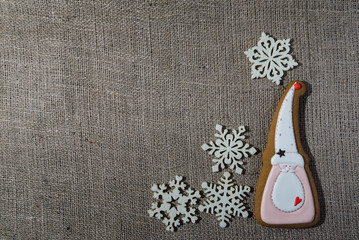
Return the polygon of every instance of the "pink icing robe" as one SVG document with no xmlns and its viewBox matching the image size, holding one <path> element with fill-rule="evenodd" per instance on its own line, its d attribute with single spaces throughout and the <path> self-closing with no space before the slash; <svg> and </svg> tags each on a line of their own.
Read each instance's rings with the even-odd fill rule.
<svg viewBox="0 0 359 240">
<path fill-rule="evenodd" d="M 313 221 L 315 214 L 315 210 L 314 201 L 311 189 L 305 169 L 301 166 L 297 166 L 294 173 L 282 173 L 279 165 L 273 165 L 268 177 L 263 194 L 262 198 L 261 213 L 261 217 L 263 221 L 269 224 L 288 224 L 309 223 Z M 273 190 L 275 186 L 276 180 L 279 178 L 280 174 L 295 174 L 301 183 L 304 194 L 302 197 L 298 196 L 303 200 L 295 206 L 296 195 L 290 199 L 286 199 L 288 203 L 283 203 L 282 210 L 280 209 L 275 204 L 273 201 Z M 289 205 L 291 204 L 296 210 L 291 211 L 287 211 L 283 210 L 287 207 L 287 204 Z M 279 185 L 283 184 L 282 188 L 286 188 L 285 184 L 289 185 L 291 184 L 285 181 L 276 186 L 279 188 L 282 187 Z M 279 192 L 280 197 L 285 197 L 285 192 Z M 297 193 L 294 189 L 294 193 Z M 282 205 L 276 204 L 280 206 Z"/>
</svg>

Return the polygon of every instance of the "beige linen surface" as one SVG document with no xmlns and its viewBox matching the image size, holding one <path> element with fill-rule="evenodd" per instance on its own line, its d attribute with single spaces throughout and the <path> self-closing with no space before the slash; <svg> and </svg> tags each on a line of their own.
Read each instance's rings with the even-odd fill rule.
<svg viewBox="0 0 359 240">
<path fill-rule="evenodd" d="M 301 1 L 297 0 L 263 1 L 218 0 L 214 1 L 148 1 L 2 0 L 0 7 L 0 239 L 358 239 L 358 164 L 359 70 L 358 51 L 359 1 Z M 224 172 L 211 173 L 212 158 L 199 147 L 204 143 L 214 139 L 215 125 L 220 123 L 234 129 L 244 124 L 249 129 L 247 141 L 263 152 L 272 117 L 278 102 L 288 83 L 296 78 L 307 83 L 308 92 L 300 103 L 300 124 L 304 147 L 311 159 L 311 167 L 318 190 L 322 216 L 319 226 L 309 229 L 271 229 L 259 225 L 253 216 L 247 219 L 235 218 L 228 228 L 222 229 L 213 215 L 201 214 L 202 220 L 197 224 L 186 224 L 174 233 L 165 231 L 165 225 L 155 218 L 150 218 L 147 213 L 153 199 L 150 189 L 153 183 L 163 183 L 173 179 L 175 175 L 183 175 L 192 187 L 200 190 L 202 181 L 217 182 Z M 263 31 L 278 39 L 291 38 L 293 55 L 300 65 L 285 75 L 282 86 L 278 86 L 266 79 L 251 80 L 251 65 L 243 52 L 256 45 Z M 246 161 L 245 174 L 233 176 L 238 183 L 255 187 L 262 164 L 260 153 Z M 254 192 L 248 200 L 248 209 L 253 212 Z"/>
</svg>

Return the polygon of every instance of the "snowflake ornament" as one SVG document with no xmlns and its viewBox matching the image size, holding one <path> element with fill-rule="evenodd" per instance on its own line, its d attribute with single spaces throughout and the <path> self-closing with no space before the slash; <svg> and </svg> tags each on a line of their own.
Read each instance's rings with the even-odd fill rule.
<svg viewBox="0 0 359 240">
<path fill-rule="evenodd" d="M 240 126 L 238 130 L 234 130 L 230 131 L 217 123 L 216 130 L 220 133 L 214 135 L 218 138 L 215 142 L 211 141 L 207 144 L 202 144 L 202 149 L 209 152 L 210 155 L 214 155 L 216 158 L 211 160 L 216 164 L 212 166 L 212 172 L 217 172 L 221 169 L 228 167 L 236 172 L 236 173 L 241 174 L 243 170 L 240 166 L 243 165 L 243 161 L 240 160 L 244 157 L 246 158 L 253 155 L 257 152 L 256 148 L 252 147 L 248 144 L 242 141 L 246 137 L 243 135 L 245 132 L 245 126 Z"/>
<path fill-rule="evenodd" d="M 245 52 L 249 60 L 253 64 L 251 68 L 252 70 L 252 79 L 257 78 L 261 78 L 266 77 L 274 82 L 279 86 L 282 75 L 283 77 L 284 72 L 298 65 L 298 64 L 289 53 L 290 49 L 290 39 L 276 41 L 271 37 L 263 32 L 258 43 L 258 45 L 252 48 Z"/>
<path fill-rule="evenodd" d="M 154 184 L 151 189 L 154 193 L 153 196 L 157 201 L 153 203 L 151 209 L 147 211 L 151 217 L 155 217 L 161 220 L 166 226 L 167 224 L 166 230 L 170 231 L 174 231 L 183 223 L 187 223 L 191 222 L 194 223 L 199 219 L 196 215 L 196 209 L 194 206 L 198 203 L 201 196 L 199 192 L 191 188 L 190 189 L 184 181 L 182 176 L 176 176 L 174 180 L 170 181 L 169 184 L 159 184 L 161 185 Z"/>
<path fill-rule="evenodd" d="M 236 216 L 242 216 L 243 218 L 247 218 L 249 214 L 247 213 L 245 205 L 241 201 L 249 195 L 251 188 L 248 186 L 241 186 L 235 185 L 230 173 L 226 171 L 223 176 L 217 184 L 210 183 L 204 182 L 202 184 L 207 200 L 198 207 L 200 211 L 216 215 L 221 227 L 225 227 L 228 226 L 230 221 Z"/>
</svg>

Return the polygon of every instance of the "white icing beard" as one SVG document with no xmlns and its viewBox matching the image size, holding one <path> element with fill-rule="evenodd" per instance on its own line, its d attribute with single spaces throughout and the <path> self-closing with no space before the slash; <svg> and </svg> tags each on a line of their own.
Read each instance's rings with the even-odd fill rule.
<svg viewBox="0 0 359 240">
<path fill-rule="evenodd" d="M 272 199 L 275 206 L 280 210 L 286 212 L 292 212 L 297 210 L 303 206 L 304 200 L 304 191 L 303 186 L 301 182 L 295 173 L 295 170 L 291 170 L 281 169 L 281 172 L 275 182 L 272 193 Z"/>
</svg>

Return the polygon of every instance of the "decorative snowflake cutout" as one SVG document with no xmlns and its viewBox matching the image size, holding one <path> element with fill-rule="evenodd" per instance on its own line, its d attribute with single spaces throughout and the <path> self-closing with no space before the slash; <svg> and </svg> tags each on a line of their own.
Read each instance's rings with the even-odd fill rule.
<svg viewBox="0 0 359 240">
<path fill-rule="evenodd" d="M 230 131 L 217 123 L 216 130 L 220 133 L 214 135 L 218 138 L 215 142 L 211 141 L 207 144 L 202 144 L 202 149 L 206 151 L 208 150 L 210 155 L 214 155 L 216 158 L 212 160 L 215 164 L 212 168 L 212 172 L 217 172 L 221 169 L 227 168 L 229 164 L 230 169 L 234 170 L 236 173 L 241 174 L 243 170 L 240 166 L 244 163 L 240 160 L 244 157 L 246 158 L 256 153 L 258 151 L 253 147 L 248 144 L 242 141 L 246 137 L 242 134 L 245 132 L 245 127 L 240 125 L 238 131 L 234 130 Z"/>
<path fill-rule="evenodd" d="M 220 226 L 224 228 L 229 224 L 230 220 L 232 220 L 234 216 L 238 216 L 242 215 L 243 218 L 247 218 L 248 214 L 244 205 L 241 201 L 249 195 L 250 190 L 251 190 L 249 186 L 241 186 L 235 185 L 230 173 L 226 171 L 223 176 L 217 184 L 204 182 L 201 184 L 208 199 L 198 208 L 201 212 L 211 213 L 209 214 L 215 214 L 220 222 Z"/>
<path fill-rule="evenodd" d="M 186 183 L 183 182 L 183 176 L 176 176 L 174 180 L 170 181 L 169 184 L 162 184 L 160 185 L 154 184 L 151 189 L 154 193 L 153 196 L 157 201 L 153 203 L 151 209 L 147 211 L 151 217 L 155 217 L 161 220 L 167 226 L 166 230 L 173 231 L 183 223 L 187 223 L 190 222 L 195 223 L 198 218 L 196 215 L 196 208 L 192 207 L 197 204 L 197 203 L 201 197 L 200 192 L 188 187 Z"/>
<path fill-rule="evenodd" d="M 252 79 L 257 78 L 261 78 L 266 77 L 274 82 L 279 86 L 281 78 L 283 76 L 284 72 L 298 65 L 298 64 L 289 53 L 290 49 L 290 39 L 276 41 L 271 37 L 263 32 L 257 46 L 254 47 L 245 52 L 251 63 L 253 63 L 252 68 Z"/>
</svg>

